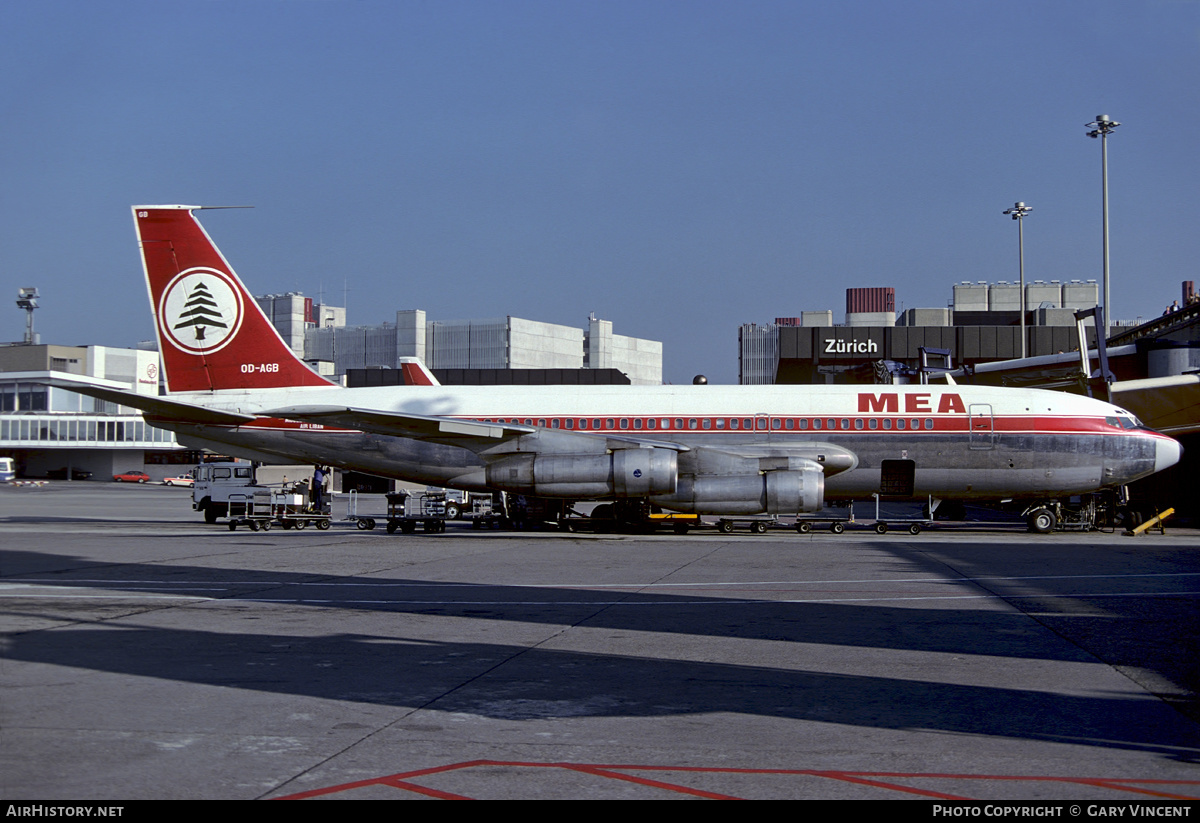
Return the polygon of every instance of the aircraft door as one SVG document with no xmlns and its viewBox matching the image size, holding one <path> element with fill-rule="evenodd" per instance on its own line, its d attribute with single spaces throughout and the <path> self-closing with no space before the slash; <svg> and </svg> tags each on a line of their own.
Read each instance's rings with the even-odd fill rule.
<svg viewBox="0 0 1200 823">
<path fill-rule="evenodd" d="M 881 473 L 879 493 L 884 496 L 913 497 L 915 488 L 915 461 L 910 459 L 883 459 L 881 463 Z"/>
<path fill-rule="evenodd" d="M 970 404 L 968 408 L 969 414 L 969 447 L 973 450 L 994 450 L 995 444 L 994 421 L 991 404 Z"/>
</svg>

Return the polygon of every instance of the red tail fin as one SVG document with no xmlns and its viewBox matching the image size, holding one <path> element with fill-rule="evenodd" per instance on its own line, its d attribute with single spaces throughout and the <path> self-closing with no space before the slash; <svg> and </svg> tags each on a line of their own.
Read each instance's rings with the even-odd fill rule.
<svg viewBox="0 0 1200 823">
<path fill-rule="evenodd" d="M 332 385 L 301 362 L 285 343 L 193 215 L 194 206 L 134 206 L 133 210 L 168 388 L 170 392 Z"/>
<path fill-rule="evenodd" d="M 440 386 L 441 384 L 420 358 L 414 357 L 400 357 L 399 359 L 405 386 Z"/>
</svg>

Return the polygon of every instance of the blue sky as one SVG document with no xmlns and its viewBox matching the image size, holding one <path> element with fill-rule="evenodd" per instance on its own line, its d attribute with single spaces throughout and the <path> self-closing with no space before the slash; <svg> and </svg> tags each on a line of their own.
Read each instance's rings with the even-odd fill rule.
<svg viewBox="0 0 1200 823">
<path fill-rule="evenodd" d="M 1102 112 L 1124 123 L 1109 140 L 1113 300 L 1116 317 L 1157 316 L 1186 279 L 1200 280 L 1200 3 L 1189 0 L 1130 2 L 736 2 L 575 1 L 77 2 L 0 0 L 0 276 L 8 301 L 0 340 L 20 340 L 25 318 L 14 302 L 18 286 L 36 285 L 44 297 L 36 321 L 44 343 L 130 345 L 153 334 L 128 207 L 140 203 L 251 204 L 253 211 L 201 212 L 202 221 L 253 292 L 299 291 L 347 306 L 351 324 L 391 321 L 397 308 L 424 308 L 431 320 L 514 316 L 581 326 L 593 310 L 624 334 L 663 340 L 666 379 L 684 383 L 701 371 L 714 382 L 737 381 L 737 326 L 828 307 L 841 322 L 847 286 L 895 286 L 898 307 L 946 306 L 955 281 L 1017 279 L 1017 227 L 1000 213 L 1019 199 L 1035 208 L 1024 224 L 1027 279 L 1101 279 L 1100 146 L 1084 126 Z"/>
</svg>

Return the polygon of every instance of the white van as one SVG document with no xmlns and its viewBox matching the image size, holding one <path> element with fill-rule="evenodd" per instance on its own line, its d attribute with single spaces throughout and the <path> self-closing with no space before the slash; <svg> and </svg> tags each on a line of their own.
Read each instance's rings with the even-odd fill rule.
<svg viewBox="0 0 1200 823">
<path fill-rule="evenodd" d="M 256 486 L 254 468 L 250 463 L 238 462 L 201 463 L 195 470 L 195 481 L 193 487 L 193 510 L 203 511 L 206 523 L 215 523 L 218 518 L 227 516 L 230 493 L 246 494 L 249 487 Z"/>
</svg>

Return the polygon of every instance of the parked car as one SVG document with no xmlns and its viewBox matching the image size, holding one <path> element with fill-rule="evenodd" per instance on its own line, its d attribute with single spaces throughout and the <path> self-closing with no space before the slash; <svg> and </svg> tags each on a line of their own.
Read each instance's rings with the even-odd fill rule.
<svg viewBox="0 0 1200 823">
<path fill-rule="evenodd" d="M 45 473 L 48 479 L 58 479 L 63 480 L 67 479 L 68 470 L 65 466 L 57 469 L 49 470 Z M 70 469 L 70 476 L 72 480 L 89 480 L 92 476 L 92 472 L 74 468 Z"/>
<path fill-rule="evenodd" d="M 169 486 L 183 486 L 192 487 L 194 484 L 194 479 L 190 474 L 166 478 L 163 480 L 163 484 Z"/>
<path fill-rule="evenodd" d="M 120 482 L 145 483 L 151 481 L 149 475 L 141 471 L 128 471 L 123 473 L 114 475 L 112 480 Z"/>
</svg>

